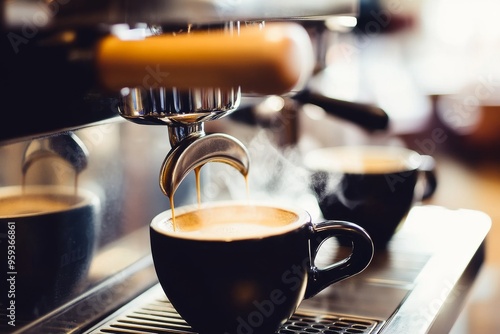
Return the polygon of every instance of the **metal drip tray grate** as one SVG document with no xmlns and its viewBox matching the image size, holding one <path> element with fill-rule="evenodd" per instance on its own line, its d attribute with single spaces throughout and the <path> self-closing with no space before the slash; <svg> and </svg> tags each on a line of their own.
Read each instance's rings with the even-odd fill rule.
<svg viewBox="0 0 500 334">
<path fill-rule="evenodd" d="M 157 285 L 150 290 L 118 311 L 102 324 L 88 333 L 92 334 L 159 333 L 174 333 L 197 334 L 190 327 L 178 314 Z M 380 321 L 369 319 L 308 311 L 299 309 L 294 315 L 277 333 L 282 334 L 308 334 L 313 333 L 336 334 L 377 333 L 382 325 Z"/>
</svg>

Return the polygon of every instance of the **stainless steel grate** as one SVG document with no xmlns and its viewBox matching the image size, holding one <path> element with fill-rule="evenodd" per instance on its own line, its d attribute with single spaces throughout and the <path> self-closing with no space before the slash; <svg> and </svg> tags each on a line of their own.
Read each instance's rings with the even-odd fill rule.
<svg viewBox="0 0 500 334">
<path fill-rule="evenodd" d="M 149 293 L 150 298 L 141 298 L 141 301 L 133 301 L 133 305 L 127 305 L 108 320 L 97 328 L 87 333 L 91 334 L 123 334 L 127 333 L 131 334 L 150 333 L 173 333 L 196 334 L 182 318 L 178 314 L 170 303 L 158 289 L 152 288 L 157 291 L 155 294 Z M 327 334 L 362 334 L 369 333 L 373 334 L 377 333 L 382 325 L 380 321 L 369 319 L 308 311 L 299 309 L 294 315 L 277 333 L 280 334 L 308 334 L 312 333 Z"/>
</svg>

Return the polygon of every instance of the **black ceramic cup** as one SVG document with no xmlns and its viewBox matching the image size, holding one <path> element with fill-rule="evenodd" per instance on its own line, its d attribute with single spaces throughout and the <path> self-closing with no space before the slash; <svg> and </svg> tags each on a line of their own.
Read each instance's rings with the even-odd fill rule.
<svg viewBox="0 0 500 334">
<path fill-rule="evenodd" d="M 311 173 L 311 185 L 317 198 L 323 216 L 327 219 L 335 219 L 351 221 L 364 228 L 370 235 L 376 248 L 384 249 L 414 204 L 432 196 L 436 188 L 437 184 L 434 168 L 436 163 L 433 158 L 402 147 L 368 146 L 351 146 L 346 147 L 331 147 L 318 149 L 310 152 L 305 156 L 305 166 Z"/>
<path fill-rule="evenodd" d="M 20 186 L 0 188 L 0 301 L 3 312 L 8 312 L 4 322 L 15 320 L 18 324 L 22 321 L 39 317 L 64 302 L 86 277 L 93 255 L 96 224 L 100 206 L 98 197 L 92 193 L 81 189 L 75 194 L 75 189 L 71 187 L 49 186 L 26 186 L 24 190 Z"/>
<path fill-rule="evenodd" d="M 179 314 L 199 333 L 273 333 L 289 319 L 303 299 L 312 297 L 327 286 L 361 272 L 371 261 L 373 254 L 373 246 L 369 237 L 362 228 L 347 222 L 334 221 L 312 224 L 309 214 L 303 210 L 267 205 L 231 202 L 227 203 L 213 203 L 202 207 L 192 206 L 175 209 L 176 216 L 174 225 L 171 211 L 162 212 L 151 221 L 151 244 L 154 263 L 159 281 L 166 295 Z M 322 242 L 331 237 L 341 237 L 349 240 L 353 243 L 352 254 L 344 260 L 321 269 L 316 267 L 314 261 Z"/>
</svg>

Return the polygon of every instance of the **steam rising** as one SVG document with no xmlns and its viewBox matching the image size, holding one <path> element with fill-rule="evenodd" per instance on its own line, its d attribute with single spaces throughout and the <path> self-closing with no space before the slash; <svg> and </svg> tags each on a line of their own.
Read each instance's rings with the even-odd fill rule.
<svg viewBox="0 0 500 334">
<path fill-rule="evenodd" d="M 289 148 L 282 150 L 276 147 L 265 130 L 261 130 L 246 145 L 249 151 L 251 162 L 248 178 L 249 188 L 249 199 L 261 202 L 290 204 L 299 208 L 305 209 L 314 217 L 318 212 L 316 199 L 310 187 L 310 174 L 302 164 L 302 156 L 297 148 Z M 210 166 L 209 175 L 204 177 L 205 181 L 202 187 L 203 197 L 207 200 L 229 199 L 246 200 L 247 195 L 243 177 L 235 170 L 228 166 Z"/>
</svg>

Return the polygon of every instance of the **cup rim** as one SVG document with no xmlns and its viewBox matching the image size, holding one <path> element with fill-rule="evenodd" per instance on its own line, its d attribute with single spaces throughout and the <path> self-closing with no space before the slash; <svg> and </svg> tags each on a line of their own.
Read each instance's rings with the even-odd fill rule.
<svg viewBox="0 0 500 334">
<path fill-rule="evenodd" d="M 296 229 L 311 221 L 311 217 L 307 211 L 301 208 L 297 208 L 285 203 L 276 203 L 270 204 L 265 202 L 255 201 L 250 201 L 230 200 L 228 201 L 223 201 L 203 203 L 201 205 L 195 204 L 186 205 L 174 208 L 176 216 L 201 209 L 208 208 L 231 206 L 251 206 L 262 207 L 285 210 L 297 214 L 297 219 L 291 223 L 284 226 L 274 227 L 269 232 L 252 234 L 241 236 L 224 237 L 200 236 L 187 232 L 173 232 L 170 224 L 168 230 L 164 227 L 171 219 L 173 210 L 169 209 L 164 211 L 155 216 L 150 223 L 150 228 L 160 234 L 174 238 L 180 239 L 204 241 L 221 241 L 225 242 L 234 241 L 262 239 L 273 236 L 279 235 Z"/>
<path fill-rule="evenodd" d="M 78 188 L 77 192 L 79 201 L 63 209 L 55 209 L 34 213 L 13 214 L 7 215 L 0 215 L 0 219 L 13 219 L 34 216 L 39 216 L 64 212 L 70 209 L 76 209 L 84 207 L 88 205 L 97 205 L 99 202 L 98 196 L 89 190 L 82 188 Z M 25 194 L 32 195 L 51 195 L 69 197 L 74 197 L 75 191 L 74 187 L 67 186 L 45 185 L 26 185 L 24 188 Z M 0 200 L 7 197 L 14 197 L 23 196 L 23 187 L 19 185 L 12 186 L 0 187 Z"/>
<path fill-rule="evenodd" d="M 413 171 L 417 169 L 421 166 L 423 159 L 421 154 L 411 149 L 405 147 L 399 146 L 365 145 L 348 145 L 344 146 L 332 146 L 317 148 L 312 150 L 305 154 L 303 161 L 304 165 L 309 171 L 318 172 L 328 172 L 350 174 L 365 174 L 380 175 Z M 377 154 L 378 156 L 382 155 L 400 158 L 403 163 L 404 167 L 402 168 L 387 169 L 386 171 L 345 171 L 340 163 L 330 159 L 326 164 L 325 161 L 329 156 L 333 157 L 344 153 L 350 154 L 354 157 L 358 157 L 362 154 L 367 153 L 373 155 Z M 323 161 L 322 165 L 311 161 Z"/>
</svg>

